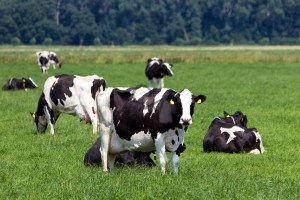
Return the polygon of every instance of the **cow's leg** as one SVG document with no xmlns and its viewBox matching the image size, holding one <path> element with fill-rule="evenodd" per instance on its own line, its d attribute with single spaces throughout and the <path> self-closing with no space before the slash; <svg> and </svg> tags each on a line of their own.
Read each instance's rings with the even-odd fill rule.
<svg viewBox="0 0 300 200">
<path fill-rule="evenodd" d="M 158 88 L 163 88 L 164 86 L 164 79 L 162 78 L 158 80 Z"/>
<path fill-rule="evenodd" d="M 149 88 L 153 88 L 153 81 L 152 80 L 148 80 L 149 84 Z"/>
<path fill-rule="evenodd" d="M 100 150 L 102 162 L 103 171 L 108 171 L 108 154 L 110 139 L 110 135 L 111 135 L 110 131 L 111 131 L 109 127 L 107 127 L 104 125 L 103 124 L 100 128 L 101 134 L 101 141 Z"/>
<path fill-rule="evenodd" d="M 108 154 L 108 168 L 111 172 L 112 170 L 113 172 L 114 166 L 116 155 L 114 154 Z"/>
<path fill-rule="evenodd" d="M 163 135 L 160 133 L 158 133 L 157 138 L 155 140 L 155 144 L 156 150 L 159 160 L 161 168 L 163 174 L 165 174 L 165 172 L 167 164 L 167 159 L 165 145 L 165 141 Z"/>
<path fill-rule="evenodd" d="M 178 170 L 179 158 L 180 158 L 178 154 L 175 152 L 173 152 L 172 155 L 172 162 L 173 168 L 175 175 L 178 175 L 178 171 L 180 170 Z"/>
<path fill-rule="evenodd" d="M 50 127 L 50 132 L 53 136 L 54 132 L 54 126 L 55 122 L 53 112 L 49 111 L 50 110 L 46 107 L 48 106 L 44 106 L 44 110 L 43 108 L 45 115 L 45 116 L 47 120 Z"/>
</svg>

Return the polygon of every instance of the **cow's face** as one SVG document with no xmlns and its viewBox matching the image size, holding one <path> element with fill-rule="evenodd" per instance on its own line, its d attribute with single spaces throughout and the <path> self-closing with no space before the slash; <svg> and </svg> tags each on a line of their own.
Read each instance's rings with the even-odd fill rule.
<svg viewBox="0 0 300 200">
<path fill-rule="evenodd" d="M 159 65 L 163 63 L 163 60 L 161 58 L 153 57 L 154 58 L 149 58 L 147 61 L 147 65 L 150 66 L 154 65 L 155 64 Z"/>
<path fill-rule="evenodd" d="M 184 125 L 188 125 L 192 124 L 192 116 L 194 112 L 194 109 L 195 103 L 200 104 L 204 102 L 207 96 L 201 95 L 196 96 L 191 93 L 188 89 L 185 89 L 178 93 L 174 96 L 173 97 L 171 96 L 168 97 L 169 99 L 170 104 L 175 106 L 176 110 L 176 114 L 179 118 L 179 124 Z"/>
<path fill-rule="evenodd" d="M 224 111 L 224 117 L 223 121 L 224 120 L 228 123 L 232 123 L 233 125 L 237 125 L 247 128 L 247 124 L 248 120 L 246 115 L 244 115 L 241 111 L 237 111 L 232 115 L 231 116 L 228 112 Z"/>
<path fill-rule="evenodd" d="M 37 88 L 38 87 L 36 83 L 33 81 L 31 77 L 30 76 L 27 80 L 26 78 L 25 84 L 26 88 Z"/>
<path fill-rule="evenodd" d="M 37 132 L 40 133 L 44 133 L 46 129 L 48 124 L 46 119 L 45 116 L 39 116 L 35 113 L 34 112 L 30 112 L 31 115 L 34 120 L 35 123 L 37 128 Z"/>
<path fill-rule="evenodd" d="M 170 76 L 174 76 L 173 75 L 172 69 L 171 69 L 173 65 L 168 63 L 162 63 L 162 65 L 161 63 L 164 75 Z"/>
</svg>

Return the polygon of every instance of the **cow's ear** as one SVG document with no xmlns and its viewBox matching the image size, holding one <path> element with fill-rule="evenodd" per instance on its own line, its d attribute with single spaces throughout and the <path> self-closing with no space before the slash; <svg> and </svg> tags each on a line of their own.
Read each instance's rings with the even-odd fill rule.
<svg viewBox="0 0 300 200">
<path fill-rule="evenodd" d="M 30 112 L 30 115 L 33 117 L 31 118 L 36 118 L 36 113 L 34 112 Z"/>
<path fill-rule="evenodd" d="M 195 97 L 194 98 L 194 99 L 197 104 L 201 104 L 202 103 L 206 100 L 206 96 L 204 95 L 199 95 Z"/>
<path fill-rule="evenodd" d="M 149 62 L 153 59 L 149 58 L 148 58 L 147 63 L 151 63 Z"/>
<path fill-rule="evenodd" d="M 224 111 L 224 117 L 230 117 L 230 114 L 228 112 Z"/>
</svg>

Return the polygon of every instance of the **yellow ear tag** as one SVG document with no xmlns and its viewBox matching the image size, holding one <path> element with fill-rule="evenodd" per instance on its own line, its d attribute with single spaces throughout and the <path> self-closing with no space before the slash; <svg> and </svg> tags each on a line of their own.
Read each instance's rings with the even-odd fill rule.
<svg viewBox="0 0 300 200">
<path fill-rule="evenodd" d="M 226 115 L 227 118 L 231 116 L 230 115 Z"/>
<path fill-rule="evenodd" d="M 32 117 L 35 118 L 35 114 L 32 114 Z"/>
<path fill-rule="evenodd" d="M 173 100 L 171 98 L 170 103 L 171 105 L 175 104 Z"/>
<path fill-rule="evenodd" d="M 197 102 L 197 104 L 201 104 L 202 102 L 202 100 L 200 98 Z"/>
</svg>

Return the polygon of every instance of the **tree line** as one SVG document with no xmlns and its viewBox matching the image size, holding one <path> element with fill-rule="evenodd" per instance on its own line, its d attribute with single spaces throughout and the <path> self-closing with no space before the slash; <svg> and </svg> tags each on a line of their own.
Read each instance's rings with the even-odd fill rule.
<svg viewBox="0 0 300 200">
<path fill-rule="evenodd" d="M 158 45 L 162 44 L 177 45 L 254 44 L 300 44 L 300 0 L 294 0 L 183 0 L 66 0 L 0 0 L 0 44 L 53 45 Z"/>
</svg>

